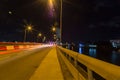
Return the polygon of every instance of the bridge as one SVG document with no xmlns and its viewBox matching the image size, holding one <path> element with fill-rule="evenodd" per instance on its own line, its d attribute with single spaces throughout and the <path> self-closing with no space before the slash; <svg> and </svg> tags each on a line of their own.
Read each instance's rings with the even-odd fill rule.
<svg viewBox="0 0 120 80">
<path fill-rule="evenodd" d="M 2 44 L 1 47 L 3 47 L 3 46 L 5 47 L 0 49 L 6 49 L 0 51 L 0 80 L 120 80 L 120 68 L 119 66 L 108 63 L 94 58 L 81 54 L 78 53 L 74 51 L 64 48 L 63 47 L 58 45 L 40 44 L 33 43 L 27 44 L 19 43 L 11 43 L 9 46 L 8 44 L 6 45 Z M 28 45 L 27 46 L 27 47 L 24 46 Z M 17 47 L 17 48 L 15 47 L 16 45 Z"/>
</svg>

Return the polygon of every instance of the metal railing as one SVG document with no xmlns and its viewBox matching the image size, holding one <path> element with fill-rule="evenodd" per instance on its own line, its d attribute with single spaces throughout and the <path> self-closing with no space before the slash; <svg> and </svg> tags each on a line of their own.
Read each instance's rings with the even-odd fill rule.
<svg viewBox="0 0 120 80">
<path fill-rule="evenodd" d="M 101 60 L 99 60 L 95 58 L 90 57 L 82 54 L 80 54 L 76 52 L 63 48 L 59 46 L 57 46 L 57 48 L 60 52 L 60 54 L 61 52 L 63 56 L 64 55 L 67 59 L 68 60 L 73 64 L 75 68 L 79 71 L 80 67 L 81 68 L 85 70 L 81 73 L 83 76 L 84 77 L 85 77 L 84 79 L 88 80 L 99 80 L 97 79 L 94 77 L 96 76 L 92 74 L 95 73 L 99 76 L 103 78 L 102 79 L 98 79 L 101 80 L 120 80 L 120 68 L 119 66 L 108 63 Z M 86 76 L 84 76 L 85 73 Z M 79 80 L 78 78 L 77 80 Z"/>
</svg>

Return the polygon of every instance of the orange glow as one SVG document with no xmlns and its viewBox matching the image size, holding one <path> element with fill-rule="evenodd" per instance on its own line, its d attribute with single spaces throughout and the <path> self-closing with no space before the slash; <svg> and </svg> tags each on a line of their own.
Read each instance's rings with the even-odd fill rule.
<svg viewBox="0 0 120 80">
<path fill-rule="evenodd" d="M 41 37 L 43 35 L 40 33 L 37 35 Z"/>
<path fill-rule="evenodd" d="M 53 0 L 49 0 L 49 5 L 50 9 L 53 9 Z"/>
<path fill-rule="evenodd" d="M 54 31 L 56 31 L 56 28 L 54 27 L 51 29 Z"/>
<path fill-rule="evenodd" d="M 18 49 L 20 50 L 15 50 L 5 51 L 1 51 L 0 54 L 8 54 L 16 52 L 20 52 L 22 50 Z"/>
<path fill-rule="evenodd" d="M 54 10 L 55 4 L 55 0 L 48 0 L 48 4 L 49 16 L 52 17 L 54 16 L 54 14 L 55 8 Z"/>
<path fill-rule="evenodd" d="M 27 29 L 30 30 L 33 28 L 30 26 L 28 26 Z"/>
</svg>

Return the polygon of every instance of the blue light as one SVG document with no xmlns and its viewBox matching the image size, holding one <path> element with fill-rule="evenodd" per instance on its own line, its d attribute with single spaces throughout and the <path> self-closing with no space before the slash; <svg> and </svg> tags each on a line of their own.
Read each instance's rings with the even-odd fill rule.
<svg viewBox="0 0 120 80">
<path fill-rule="evenodd" d="M 82 54 L 82 48 L 79 48 L 79 53 Z"/>
<path fill-rule="evenodd" d="M 79 47 L 84 47 L 84 45 L 83 44 L 79 44 Z"/>
<path fill-rule="evenodd" d="M 79 44 L 79 53 L 81 53 L 82 55 L 83 51 L 82 48 L 85 46 L 83 44 Z"/>
<path fill-rule="evenodd" d="M 92 48 L 90 48 L 89 51 L 89 55 L 93 57 L 96 57 L 96 49 Z"/>
</svg>

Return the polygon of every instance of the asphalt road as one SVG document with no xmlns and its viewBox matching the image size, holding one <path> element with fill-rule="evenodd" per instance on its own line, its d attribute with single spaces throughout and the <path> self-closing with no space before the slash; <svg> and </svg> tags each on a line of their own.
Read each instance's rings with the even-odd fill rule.
<svg viewBox="0 0 120 80">
<path fill-rule="evenodd" d="M 44 48 L 40 48 L 28 50 L 25 50 L 21 52 L 10 54 L 4 56 L 0 56 L 0 80 L 29 80 L 29 79 L 34 72 L 37 68 L 41 62 L 48 53 L 52 48 L 50 47 L 46 47 Z"/>
</svg>

